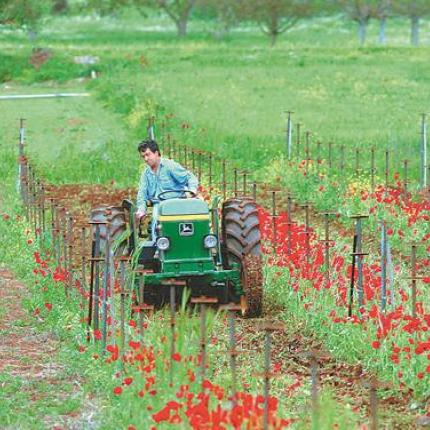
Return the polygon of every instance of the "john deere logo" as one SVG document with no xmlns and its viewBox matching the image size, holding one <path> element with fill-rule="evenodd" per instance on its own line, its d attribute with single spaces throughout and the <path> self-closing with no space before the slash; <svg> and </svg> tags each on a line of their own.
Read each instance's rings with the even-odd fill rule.
<svg viewBox="0 0 430 430">
<path fill-rule="evenodd" d="M 193 223 L 180 223 L 179 226 L 179 234 L 182 236 L 190 236 L 194 234 L 194 227 Z"/>
</svg>

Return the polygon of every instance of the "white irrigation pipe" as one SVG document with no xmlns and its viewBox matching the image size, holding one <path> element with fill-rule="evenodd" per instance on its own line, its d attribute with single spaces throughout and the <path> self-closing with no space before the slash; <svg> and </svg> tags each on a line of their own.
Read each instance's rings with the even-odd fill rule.
<svg viewBox="0 0 430 430">
<path fill-rule="evenodd" d="M 70 97 L 85 97 L 90 96 L 90 93 L 58 93 L 54 94 L 40 94 L 18 95 L 12 95 L 0 96 L 0 100 L 6 100 L 23 99 L 44 98 L 49 98 Z"/>
</svg>

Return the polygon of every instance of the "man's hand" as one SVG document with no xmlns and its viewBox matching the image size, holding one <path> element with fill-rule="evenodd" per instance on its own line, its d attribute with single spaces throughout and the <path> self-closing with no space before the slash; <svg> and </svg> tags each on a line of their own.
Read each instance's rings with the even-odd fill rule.
<svg viewBox="0 0 430 430">
<path fill-rule="evenodd" d="M 197 191 L 193 191 L 189 190 L 184 192 L 186 193 L 185 194 L 186 198 L 198 198 L 199 196 Z"/>
<path fill-rule="evenodd" d="M 138 224 L 143 220 L 146 215 L 146 211 L 141 209 L 135 213 L 135 219 L 137 224 Z"/>
</svg>

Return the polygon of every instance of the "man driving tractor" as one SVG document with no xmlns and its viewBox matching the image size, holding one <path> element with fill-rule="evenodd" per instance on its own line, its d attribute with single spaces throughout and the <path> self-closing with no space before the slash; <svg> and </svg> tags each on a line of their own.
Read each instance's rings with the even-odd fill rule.
<svg viewBox="0 0 430 430">
<path fill-rule="evenodd" d="M 157 220 L 159 197 L 162 194 L 164 198 L 185 197 L 189 194 L 194 197 L 197 195 L 198 181 L 195 175 L 173 160 L 162 158 L 160 150 L 156 140 L 148 139 L 139 143 L 138 150 L 141 158 L 143 158 L 147 166 L 141 175 L 137 197 L 137 203 L 136 222 L 141 222 L 146 216 L 148 202 L 153 205 L 153 210 L 151 230 L 152 240 L 155 240 L 156 234 L 155 228 Z"/>
</svg>

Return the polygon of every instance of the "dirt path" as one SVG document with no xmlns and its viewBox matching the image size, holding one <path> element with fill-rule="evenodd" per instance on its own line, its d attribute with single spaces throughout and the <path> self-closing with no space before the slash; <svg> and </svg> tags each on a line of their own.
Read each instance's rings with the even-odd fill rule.
<svg viewBox="0 0 430 430">
<path fill-rule="evenodd" d="M 36 319 L 28 314 L 23 307 L 23 301 L 27 295 L 27 289 L 23 284 L 16 280 L 10 270 L 0 267 L 0 429 L 44 429 L 67 430 L 96 428 L 93 415 L 86 400 L 84 409 L 81 380 L 56 359 L 60 346 L 60 341 L 54 333 L 38 331 L 35 326 Z"/>
</svg>

